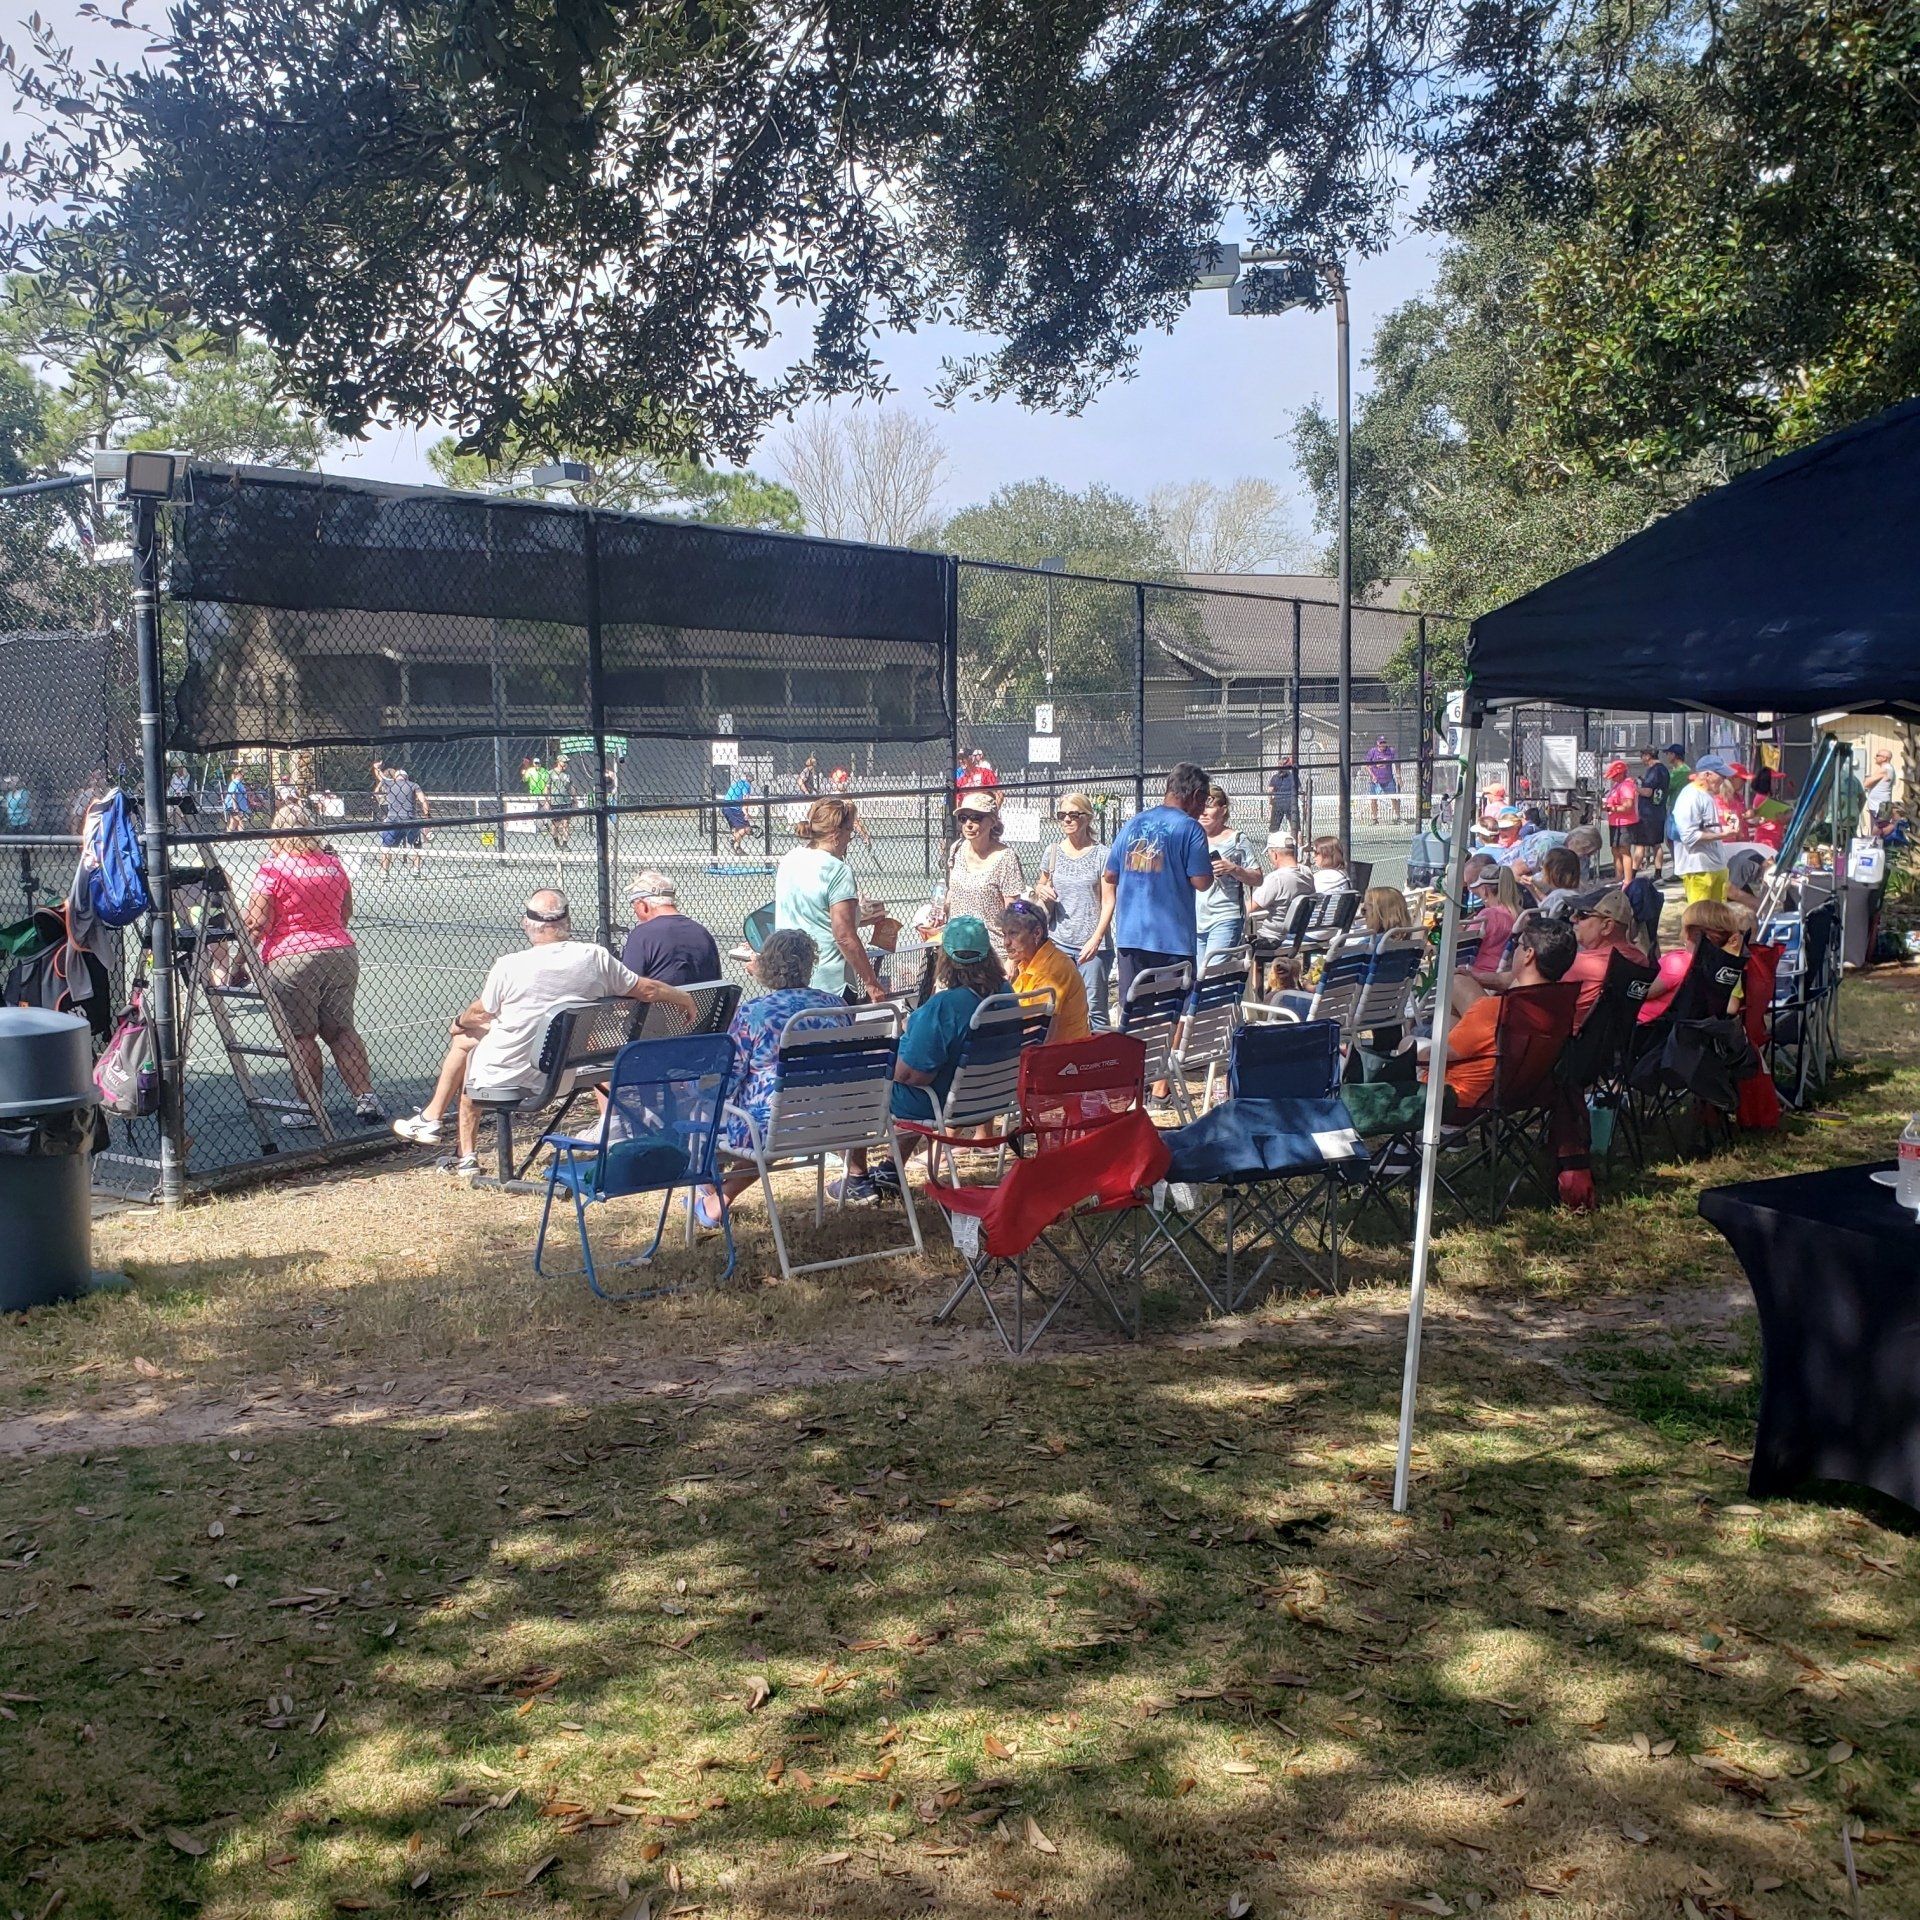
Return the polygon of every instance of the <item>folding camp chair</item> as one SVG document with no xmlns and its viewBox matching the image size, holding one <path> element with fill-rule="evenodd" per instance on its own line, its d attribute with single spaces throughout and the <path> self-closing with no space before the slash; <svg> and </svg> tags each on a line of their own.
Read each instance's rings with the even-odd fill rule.
<svg viewBox="0 0 1920 1920">
<path fill-rule="evenodd" d="M 1583 1025 L 1568 1040 L 1555 1069 L 1555 1079 L 1568 1096 L 1578 1098 L 1592 1112 L 1604 1112 L 1610 1117 L 1609 1136 L 1602 1158 L 1610 1161 L 1614 1147 L 1624 1139 L 1635 1166 L 1643 1165 L 1644 1151 L 1626 1080 L 1636 1042 L 1638 1013 L 1658 975 L 1658 967 L 1617 947 L 1610 955 L 1601 990 Z"/>
<path fill-rule="evenodd" d="M 1110 1033 L 1031 1049 L 1020 1060 L 1021 1134 L 1027 1157 L 1012 1160 L 994 1186 L 957 1187 L 930 1183 L 928 1192 L 945 1214 L 966 1267 L 960 1283 L 934 1318 L 948 1321 L 969 1294 L 976 1294 L 1009 1355 L 1028 1353 L 1074 1293 L 1084 1293 L 1130 1338 L 1139 1333 L 1142 1224 L 1153 1187 L 1168 1167 L 1167 1147 L 1145 1111 L 1145 1049 L 1135 1036 Z M 1029 1266 L 1035 1248 L 1045 1248 L 1061 1271 L 1047 1286 L 1037 1281 Z M 1124 1239 L 1128 1251 L 1117 1273 L 1110 1270 L 1114 1250 Z"/>
<path fill-rule="evenodd" d="M 962 1041 L 954 1074 L 944 1099 L 932 1087 L 922 1088 L 934 1112 L 930 1124 L 906 1119 L 895 1122 L 899 1134 L 928 1141 L 930 1174 L 936 1174 L 943 1158 L 949 1180 L 958 1185 L 955 1147 L 995 1148 L 1004 1164 L 1005 1141 L 1016 1131 L 1021 1054 L 1026 1047 L 1043 1042 L 1053 1016 L 1054 996 L 1050 988 L 1036 994 L 1018 995 L 1009 992 L 985 998 L 976 1006 Z M 980 1129 L 987 1130 L 985 1138 L 975 1137 Z"/>
<path fill-rule="evenodd" d="M 1785 1099 L 1798 1108 L 1823 1087 L 1831 1062 L 1831 1011 L 1840 976 L 1837 908 L 1829 899 L 1800 913 L 1774 916 L 1761 928 L 1761 939 L 1783 948 L 1770 1011 L 1767 1058 Z"/>
<path fill-rule="evenodd" d="M 1330 1022 L 1340 1029 L 1343 1043 L 1351 1037 L 1352 1023 L 1372 962 L 1370 943 L 1364 938 L 1350 940 L 1337 934 L 1322 964 L 1319 976 L 1311 990 L 1286 991 L 1273 1002 L 1247 1001 L 1243 1010 L 1248 1022 Z"/>
<path fill-rule="evenodd" d="M 825 1160 L 859 1151 L 884 1151 L 902 1163 L 890 1105 L 900 1026 L 899 1009 L 886 1005 L 854 1009 L 812 1009 L 794 1015 L 782 1031 L 776 1056 L 775 1088 L 764 1125 L 748 1111 L 729 1104 L 727 1114 L 741 1121 L 750 1143 L 744 1151 L 720 1143 L 723 1157 L 752 1165 L 760 1180 L 783 1278 L 924 1250 L 910 1189 L 903 1180 L 901 1189 L 911 1233 L 911 1242 L 846 1256 L 793 1265 L 771 1175 L 778 1169 L 807 1164 L 815 1169 L 814 1226 L 825 1225 Z"/>
<path fill-rule="evenodd" d="M 1541 1163 L 1544 1137 L 1555 1099 L 1554 1068 L 1572 1032 L 1579 991 L 1574 983 L 1564 981 L 1509 989 L 1500 995 L 1495 1031 L 1493 1084 L 1486 1102 L 1473 1108 L 1455 1108 L 1442 1132 L 1435 1187 L 1469 1219 L 1485 1224 L 1497 1224 L 1522 1187 L 1532 1186 L 1545 1203 L 1552 1204 L 1557 1194 Z M 1471 1199 L 1470 1182 L 1484 1174 L 1487 1190 L 1484 1211 Z"/>
<path fill-rule="evenodd" d="M 770 902 L 748 912 L 743 918 L 743 939 L 729 950 L 728 957 L 743 964 L 749 962 L 760 950 L 768 936 L 775 930 L 776 906 Z"/>
<path fill-rule="evenodd" d="M 1709 939 L 1701 939 L 1693 952 L 1686 973 L 1659 1017 L 1637 1028 L 1629 1082 L 1636 1106 L 1634 1122 L 1643 1136 L 1656 1124 L 1664 1131 L 1671 1151 L 1680 1152 L 1687 1144 L 1680 1125 L 1682 1114 L 1692 1115 L 1697 1126 L 1693 1146 L 1704 1151 L 1731 1133 L 1725 1123 L 1735 1101 L 1710 1098 L 1697 1078 L 1662 1064 L 1672 1053 L 1668 1043 L 1685 1028 L 1700 1030 L 1708 1023 L 1729 1023 L 1732 998 L 1745 977 L 1745 941 L 1728 950 Z"/>
<path fill-rule="evenodd" d="M 1173 1079 L 1170 1058 L 1178 1037 L 1178 1028 L 1193 987 L 1192 964 L 1179 961 L 1173 965 L 1143 969 L 1132 977 L 1121 1007 L 1121 1030 L 1139 1041 L 1145 1052 L 1147 1086 L 1167 1085 L 1166 1099 L 1184 1111 L 1185 1087 Z"/>
<path fill-rule="evenodd" d="M 725 1100 L 737 1063 L 732 1039 L 722 1033 L 638 1040 L 623 1047 L 613 1062 L 602 1124 L 593 1136 L 551 1132 L 542 1141 L 553 1151 L 534 1255 L 534 1271 L 545 1276 L 543 1253 L 556 1194 L 564 1190 L 571 1196 L 581 1248 L 584 1273 L 594 1294 L 604 1300 L 633 1300 L 666 1291 L 660 1287 L 610 1295 L 601 1287 L 588 1231 L 587 1206 L 630 1195 L 660 1193 L 661 1209 L 649 1248 L 631 1264 L 648 1265 L 657 1253 L 675 1191 L 688 1189 L 686 1244 L 693 1243 L 692 1195 L 702 1186 L 718 1186 L 716 1147 Z M 723 1281 L 734 1271 L 735 1253 L 729 1216 L 723 1203 L 721 1221 L 727 1253 Z"/>
<path fill-rule="evenodd" d="M 1180 1104 L 1192 1111 L 1189 1081 L 1198 1076 L 1204 1080 L 1199 1107 L 1203 1112 L 1212 1102 L 1216 1078 L 1227 1068 L 1234 1036 L 1240 1026 L 1242 1005 L 1248 978 L 1249 950 L 1244 945 L 1216 952 L 1205 964 L 1188 1001 L 1186 1012 L 1170 1053 L 1171 1078 L 1187 1097 Z"/>
<path fill-rule="evenodd" d="M 1339 1196 L 1342 1185 L 1359 1178 L 1368 1160 L 1340 1096 L 1340 1035 L 1330 1022 L 1245 1026 L 1234 1036 L 1227 1100 L 1164 1137 L 1171 1157 L 1167 1182 L 1157 1191 L 1148 1258 L 1172 1255 L 1217 1312 L 1236 1312 L 1260 1290 L 1281 1260 L 1292 1260 L 1314 1286 L 1338 1287 L 1340 1271 Z M 1304 1227 L 1313 1228 L 1313 1251 L 1300 1238 Z M 1223 1222 L 1218 1241 L 1209 1230 L 1216 1216 Z M 1214 1198 L 1202 1199 L 1201 1187 L 1218 1187 Z M 1324 1267 L 1314 1257 L 1315 1249 L 1327 1255 Z"/>
<path fill-rule="evenodd" d="M 908 1012 L 918 1006 L 925 993 L 928 957 L 931 951 L 925 942 L 915 940 L 903 943 L 891 951 L 880 952 L 873 963 L 888 997 Z"/>
</svg>

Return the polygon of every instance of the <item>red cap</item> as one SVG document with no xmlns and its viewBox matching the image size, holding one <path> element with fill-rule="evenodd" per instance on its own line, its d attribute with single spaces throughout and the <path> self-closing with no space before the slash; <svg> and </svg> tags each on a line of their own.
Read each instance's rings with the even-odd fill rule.
<svg viewBox="0 0 1920 1920">
<path fill-rule="evenodd" d="M 1617 779 L 1625 775 L 1627 771 L 1627 765 L 1623 760 L 1615 759 L 1606 766 L 1606 776 L 1611 779 Z"/>
<path fill-rule="evenodd" d="M 1728 766 L 1728 771 L 1731 776 L 1743 781 L 1751 778 L 1750 770 L 1741 763 L 1733 762 Z"/>
</svg>

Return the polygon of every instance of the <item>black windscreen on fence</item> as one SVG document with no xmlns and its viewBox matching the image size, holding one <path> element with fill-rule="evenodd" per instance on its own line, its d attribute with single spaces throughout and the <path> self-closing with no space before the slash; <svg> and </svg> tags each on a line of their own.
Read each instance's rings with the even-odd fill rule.
<svg viewBox="0 0 1920 1920">
<path fill-rule="evenodd" d="M 171 745 L 185 751 L 576 732 L 593 724 L 623 735 L 685 740 L 731 735 L 792 741 L 932 741 L 950 736 L 951 563 L 942 556 L 529 502 L 195 466 L 186 497 L 169 511 L 169 591 L 183 651 L 174 682 Z"/>
</svg>

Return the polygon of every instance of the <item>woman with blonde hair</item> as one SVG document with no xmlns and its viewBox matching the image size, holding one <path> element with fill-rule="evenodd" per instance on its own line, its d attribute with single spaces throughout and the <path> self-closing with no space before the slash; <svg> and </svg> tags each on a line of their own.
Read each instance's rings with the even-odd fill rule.
<svg viewBox="0 0 1920 1920">
<path fill-rule="evenodd" d="M 1637 1017 L 1645 1025 L 1662 1016 L 1691 967 L 1696 950 L 1705 942 L 1728 952 L 1743 942 L 1752 921 L 1751 913 L 1722 901 L 1706 899 L 1687 904 L 1682 917 L 1680 943 L 1660 957 L 1659 970 Z"/>
<path fill-rule="evenodd" d="M 1404 894 L 1397 888 L 1381 886 L 1367 888 L 1361 903 L 1361 918 L 1367 932 L 1373 936 L 1387 931 L 1410 929 L 1412 924 Z"/>
<path fill-rule="evenodd" d="M 1112 938 L 1106 937 L 1089 958 L 1077 959 L 1100 925 L 1103 875 L 1108 846 L 1094 834 L 1095 809 L 1089 794 L 1074 790 L 1058 800 L 1056 818 L 1064 837 L 1043 851 L 1031 897 L 1049 911 L 1052 939 L 1076 962 L 1086 994 L 1089 1024 L 1094 1032 L 1108 1028 L 1108 985 L 1113 959 Z"/>
<path fill-rule="evenodd" d="M 775 929 L 804 931 L 814 943 L 817 955 L 810 986 L 829 993 L 850 994 L 856 989 L 874 1003 L 886 998 L 886 989 L 875 970 L 860 931 L 858 888 L 846 857 L 855 829 L 858 809 L 852 800 L 827 796 L 813 801 L 795 827 L 802 844 L 783 856 L 776 869 Z"/>
<path fill-rule="evenodd" d="M 281 805 L 273 816 L 274 839 L 254 878 L 244 913 L 245 926 L 258 946 L 270 989 L 279 1003 L 312 1086 L 318 1092 L 323 1082 L 322 1040 L 331 1051 L 340 1078 L 355 1097 L 355 1116 L 368 1125 L 386 1119 L 372 1088 L 367 1052 L 353 1022 L 359 970 L 358 951 L 347 925 L 353 909 L 352 884 L 339 857 L 319 839 L 315 816 L 303 801 Z M 303 1113 L 283 1117 L 291 1128 L 317 1124 Z"/>
</svg>

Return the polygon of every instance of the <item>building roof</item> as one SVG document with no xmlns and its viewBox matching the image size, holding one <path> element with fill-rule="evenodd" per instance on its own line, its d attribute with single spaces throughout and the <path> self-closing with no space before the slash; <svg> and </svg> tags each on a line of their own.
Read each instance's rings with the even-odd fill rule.
<svg viewBox="0 0 1920 1920">
<path fill-rule="evenodd" d="M 1292 601 L 1301 609 L 1301 671 L 1304 678 L 1330 677 L 1338 672 L 1338 582 L 1330 576 L 1307 574 L 1185 574 L 1183 580 L 1198 591 L 1175 603 L 1194 610 L 1198 621 L 1166 620 L 1153 636 L 1163 652 L 1189 670 L 1216 679 L 1287 679 L 1292 674 Z M 1353 627 L 1353 673 L 1359 678 L 1376 679 L 1412 628 L 1414 616 L 1398 610 L 1413 583 L 1394 578 L 1356 597 Z"/>
</svg>

